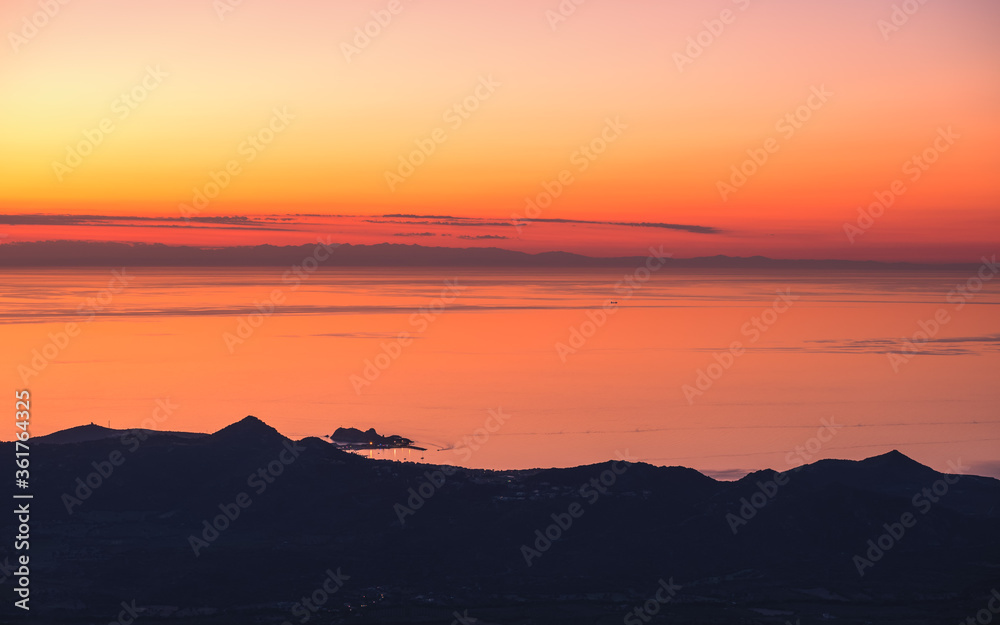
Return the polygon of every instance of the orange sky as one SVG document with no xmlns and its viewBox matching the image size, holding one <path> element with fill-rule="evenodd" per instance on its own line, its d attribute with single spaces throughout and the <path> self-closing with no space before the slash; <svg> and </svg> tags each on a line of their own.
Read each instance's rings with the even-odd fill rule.
<svg viewBox="0 0 1000 625">
<path fill-rule="evenodd" d="M 976 261 L 1000 236 L 997 214 L 1000 123 L 1000 8 L 990 0 L 926 3 L 892 29 L 893 1 L 808 3 L 785 0 L 589 2 L 556 21 L 556 0 L 514 0 L 502 3 L 401 0 L 397 14 L 388 0 L 342 3 L 311 1 L 243 4 L 220 16 L 210 0 L 151 1 L 99 0 L 68 4 L 47 17 L 33 0 L 9 0 L 0 10 L 8 41 L 0 71 L 0 213 L 178 216 L 203 193 L 219 192 L 196 211 L 200 216 L 287 213 L 449 215 L 507 220 L 526 213 L 526 199 L 552 192 L 541 218 L 700 225 L 724 230 L 725 238 L 674 232 L 668 240 L 679 256 L 711 254 Z M 581 228 L 528 228 L 519 242 L 489 241 L 492 246 L 613 253 L 640 252 L 652 237 L 619 228 L 581 235 Z M 902 190 L 866 230 L 856 212 L 895 185 Z M 0 225 L 6 241 L 52 238 L 57 231 L 35 226 Z M 123 231 L 116 239 L 162 241 L 164 231 Z M 169 239 L 200 244 L 199 237 L 184 231 Z M 843 224 L 863 226 L 852 244 Z M 60 236 L 101 238 L 78 228 Z M 367 240 L 345 230 L 346 242 Z"/>
</svg>

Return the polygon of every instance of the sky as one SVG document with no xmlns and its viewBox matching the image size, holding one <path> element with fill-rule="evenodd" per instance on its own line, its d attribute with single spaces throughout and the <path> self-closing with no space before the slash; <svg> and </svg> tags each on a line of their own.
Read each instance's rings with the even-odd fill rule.
<svg viewBox="0 0 1000 625">
<path fill-rule="evenodd" d="M 93 215 L 167 218 L 192 227 L 191 217 L 313 215 L 346 217 L 318 229 L 348 242 L 409 242 L 455 246 L 492 245 L 535 252 L 556 249 L 601 255 L 638 253 L 654 242 L 667 243 L 677 256 L 724 254 L 976 263 L 999 238 L 1000 102 L 1000 5 L 990 0 L 940 2 L 743 0 L 660 2 L 513 0 L 504 3 L 384 0 L 350 2 L 183 0 L 56 2 L 45 13 L 37 1 L 7 0 L 0 9 L 7 45 L 0 54 L 0 213 L 7 215 Z M 314 241 L 315 227 L 269 235 L 203 227 L 153 229 L 130 223 L 113 228 L 92 224 L 0 223 L 0 242 L 63 239 L 147 241 L 209 245 Z M 358 228 L 370 218 L 396 214 L 474 218 L 495 226 L 422 228 L 421 223 L 375 230 Z M 696 225 L 712 231 L 587 225 L 580 221 Z M 513 223 L 529 217 L 577 221 L 515 230 Z"/>
<path fill-rule="evenodd" d="M 646 257 L 652 248 L 675 258 L 718 255 L 968 264 L 994 273 L 1000 229 L 1000 5 L 994 0 L 630 0 L 451 0 L 142 0 L 4 0 L 0 13 L 0 243 L 111 241 L 210 247 L 382 243 Z M 342 287 L 343 274 L 318 272 L 236 357 L 224 338 L 265 292 L 251 271 L 220 277 L 136 268 L 136 286 L 110 295 L 107 271 L 13 270 L 5 269 L 7 302 L 25 301 L 21 324 L 8 324 L 9 372 L 30 364 L 40 377 L 21 380 L 42 397 L 59 398 L 39 429 L 130 416 L 152 397 L 173 397 L 193 408 L 169 427 L 210 430 L 254 412 L 296 435 L 329 425 L 328 406 L 346 406 L 343 425 L 377 425 L 386 432 L 410 434 L 392 415 L 444 417 L 436 398 L 463 395 L 441 436 L 458 436 L 479 425 L 483 408 L 504 405 L 529 417 L 564 409 L 560 431 L 575 432 L 573 411 L 593 411 L 593 425 L 618 420 L 626 397 L 630 431 L 667 419 L 696 429 L 699 423 L 796 425 L 775 445 L 735 429 L 723 438 L 695 429 L 691 437 L 649 438 L 648 458 L 706 456 L 724 439 L 716 471 L 753 468 L 731 457 L 741 449 L 789 449 L 802 432 L 843 409 L 859 426 L 853 444 L 934 444 L 944 418 L 956 423 L 951 439 L 993 463 L 991 359 L 996 357 L 995 283 L 966 269 L 919 289 L 897 277 L 851 286 L 857 274 L 837 275 L 848 295 L 830 304 L 821 284 L 759 284 L 742 300 L 743 273 L 706 299 L 701 291 L 721 279 L 695 272 L 689 291 L 665 271 L 630 303 L 605 273 L 577 299 L 536 310 L 538 272 L 504 278 L 469 269 L 496 307 L 444 318 L 398 362 L 369 397 L 356 394 L 349 380 L 405 325 L 411 308 L 434 302 L 442 281 L 423 277 L 416 292 L 392 271 L 360 272 L 361 284 Z M 756 346 L 705 403 L 691 406 L 681 391 L 782 288 L 803 287 L 801 307 Z M 976 282 L 983 292 L 934 340 L 980 346 L 960 353 L 924 354 L 899 376 L 874 349 L 917 332 L 947 304 L 949 291 Z M 553 348 L 610 296 L 629 308 L 576 359 L 564 364 Z M 66 322 L 79 322 L 81 304 L 114 295 L 78 339 L 59 347 Z M 604 458 L 608 441 L 590 437 L 592 456 L 570 444 L 561 465 Z M 322 308 L 356 296 L 369 302 L 367 312 Z M 866 303 L 850 295 L 873 285 L 894 298 Z M 547 288 L 555 294 L 575 283 L 556 276 Z M 950 447 L 925 458 L 942 469 Z M 227 304 L 176 306 L 206 296 Z M 247 388 L 220 389 L 218 381 L 235 379 Z M 869 421 L 906 432 L 864 430 Z M 133 395 L 107 406 L 120 386 Z M 282 268 L 267 278 L 283 289 Z M 310 309 L 310 292 L 325 304 Z"/>
</svg>

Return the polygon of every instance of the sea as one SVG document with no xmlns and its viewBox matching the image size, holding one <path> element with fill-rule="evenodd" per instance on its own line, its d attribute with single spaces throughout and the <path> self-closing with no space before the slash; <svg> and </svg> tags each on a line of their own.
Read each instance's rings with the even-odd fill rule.
<svg viewBox="0 0 1000 625">
<path fill-rule="evenodd" d="M 327 437 L 342 426 L 413 438 L 419 448 L 357 452 L 377 458 L 502 470 L 575 466 L 622 458 L 663 466 L 688 465 L 718 479 L 737 479 L 757 469 L 783 470 L 827 458 L 861 459 L 897 450 L 938 470 L 1000 476 L 1000 283 L 988 266 L 972 271 L 699 270 L 652 267 L 630 269 L 320 268 L 120 268 L 7 270 L 0 291 L 0 342 L 10 391 L 30 390 L 34 437 L 88 422 L 117 429 L 141 427 L 211 433 L 252 414 L 290 438 Z"/>
</svg>

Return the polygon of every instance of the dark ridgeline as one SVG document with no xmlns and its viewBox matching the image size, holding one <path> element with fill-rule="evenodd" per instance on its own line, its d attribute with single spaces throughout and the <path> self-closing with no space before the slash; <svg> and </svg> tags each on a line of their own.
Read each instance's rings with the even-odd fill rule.
<svg viewBox="0 0 1000 625">
<path fill-rule="evenodd" d="M 644 605 L 658 607 L 653 623 L 957 623 L 985 608 L 1000 578 L 1000 481 L 976 476 L 947 477 L 894 452 L 857 462 L 825 460 L 782 474 L 762 470 L 735 482 L 719 482 L 688 468 L 615 463 L 560 469 L 494 472 L 364 459 L 314 437 L 294 444 L 261 421 L 249 417 L 214 434 L 198 436 L 101 430 L 39 437 L 32 449 L 32 479 L 47 496 L 34 499 L 32 521 L 32 623 L 105 623 L 115 621 L 123 603 L 135 600 L 141 623 L 247 623 L 313 623 L 450 623 L 466 613 L 484 623 L 620 623 Z M 856 560 L 909 512 L 917 520 L 860 576 Z M 335 577 L 335 592 L 313 613 L 300 602 Z M 668 583 L 680 586 L 665 604 L 648 603 Z M 945 484 L 947 491 L 933 502 L 913 496 Z M 222 514 L 221 532 L 205 525 Z M 4 443 L 2 454 L 13 458 L 12 444 Z M 548 546 L 538 535 L 559 535 Z M 108 458 L 120 461 L 109 472 Z M 10 615 L 10 600 L 0 611 Z"/>
<path fill-rule="evenodd" d="M 297 264 L 314 253 L 317 245 L 281 246 L 269 245 L 216 247 L 176 246 L 161 244 L 77 241 L 16 242 L 0 244 L 0 267 L 285 267 Z M 393 267 L 397 268 L 426 267 L 560 268 L 565 269 L 634 268 L 645 263 L 646 256 L 614 257 L 596 257 L 561 251 L 529 253 L 493 247 L 440 247 L 385 243 L 366 245 L 332 243 L 324 247 L 330 255 L 320 263 L 325 267 Z M 948 269 L 976 271 L 979 264 L 925 264 L 840 260 L 794 260 L 717 255 L 708 257 L 664 259 L 666 266 L 673 268 L 785 270 L 841 270 L 846 271 Z"/>
</svg>

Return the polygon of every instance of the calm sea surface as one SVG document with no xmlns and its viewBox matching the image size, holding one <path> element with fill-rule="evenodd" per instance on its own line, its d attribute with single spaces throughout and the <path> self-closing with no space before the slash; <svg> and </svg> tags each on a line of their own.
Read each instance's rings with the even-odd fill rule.
<svg viewBox="0 0 1000 625">
<path fill-rule="evenodd" d="M 960 461 L 979 474 L 1000 475 L 1000 279 L 968 283 L 975 273 L 845 273 L 664 270 L 660 271 L 440 270 L 319 270 L 298 275 L 280 270 L 188 270 L 133 268 L 120 277 L 105 269 L 7 272 L 0 290 L 0 337 L 9 389 L 29 388 L 33 398 L 33 434 L 39 435 L 83 423 L 212 432 L 251 413 L 291 437 L 322 436 L 346 425 L 406 436 L 422 443 L 427 452 L 395 452 L 396 458 L 491 468 L 567 466 L 607 460 L 620 452 L 659 465 L 687 465 L 725 479 L 767 466 L 779 470 L 825 457 L 861 458 L 897 449 L 940 470 Z"/>
</svg>

